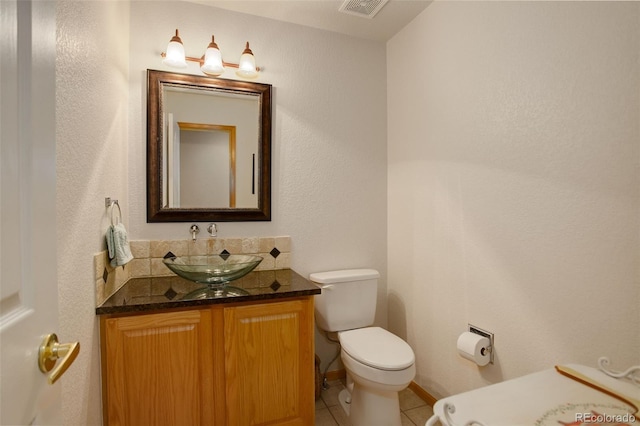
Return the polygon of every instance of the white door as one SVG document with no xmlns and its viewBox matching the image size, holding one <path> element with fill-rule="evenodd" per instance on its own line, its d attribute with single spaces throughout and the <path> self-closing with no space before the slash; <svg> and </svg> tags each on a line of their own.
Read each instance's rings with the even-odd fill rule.
<svg viewBox="0 0 640 426">
<path fill-rule="evenodd" d="M 61 424 L 60 384 L 49 385 L 48 375 L 40 371 L 38 363 L 39 348 L 45 336 L 57 331 L 58 319 L 56 257 L 55 174 L 55 55 L 56 45 L 55 2 L 14 0 L 0 0 L 0 271 L 0 425 Z M 61 346 L 60 355 L 67 353 L 71 359 L 71 346 Z M 46 361 L 46 369 L 52 367 L 54 360 Z M 66 340 L 70 336 L 59 336 Z"/>
</svg>

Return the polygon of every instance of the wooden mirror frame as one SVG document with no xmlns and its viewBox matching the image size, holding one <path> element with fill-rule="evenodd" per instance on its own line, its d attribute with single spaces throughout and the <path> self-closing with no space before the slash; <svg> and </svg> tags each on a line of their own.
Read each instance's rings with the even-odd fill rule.
<svg viewBox="0 0 640 426">
<path fill-rule="evenodd" d="M 271 221 L 271 84 L 231 80 L 152 70 L 147 71 L 147 222 L 250 221 Z M 162 183 L 163 171 L 162 144 L 163 138 L 163 107 L 162 90 L 164 84 L 194 89 L 200 88 L 225 92 L 257 95 L 259 99 L 260 123 L 258 146 L 257 171 L 258 183 L 257 187 L 258 203 L 257 208 L 163 208 Z"/>
</svg>

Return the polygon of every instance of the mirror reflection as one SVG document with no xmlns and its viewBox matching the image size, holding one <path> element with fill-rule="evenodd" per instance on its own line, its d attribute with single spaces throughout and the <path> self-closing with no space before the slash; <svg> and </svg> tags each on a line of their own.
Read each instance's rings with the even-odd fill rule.
<svg viewBox="0 0 640 426">
<path fill-rule="evenodd" d="M 171 117 L 168 122 L 167 141 L 162 145 L 166 150 L 166 165 L 163 170 L 167 170 L 165 198 L 162 205 L 170 208 L 182 207 L 189 208 L 206 208 L 211 206 L 236 208 L 236 126 L 229 126 L 201 123 L 176 122 Z M 240 192 L 252 195 L 252 200 L 247 202 L 247 207 L 256 207 L 257 201 L 254 193 L 244 191 Z M 201 182 L 213 182 L 209 187 Z"/>
<path fill-rule="evenodd" d="M 259 83 L 236 81 L 148 70 L 148 221 L 235 220 L 270 220 L 270 96 L 271 86 Z"/>
</svg>

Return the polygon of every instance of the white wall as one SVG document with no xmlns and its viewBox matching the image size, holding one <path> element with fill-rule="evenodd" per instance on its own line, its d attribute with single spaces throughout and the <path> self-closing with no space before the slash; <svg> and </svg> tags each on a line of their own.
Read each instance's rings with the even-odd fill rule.
<svg viewBox="0 0 640 426">
<path fill-rule="evenodd" d="M 620 369 L 640 362 L 640 125 L 640 4 L 633 2 L 435 2 L 388 43 L 388 191 L 389 327 L 407 338 L 417 353 L 418 382 L 437 398 L 568 362 L 595 365 L 597 358 L 606 354 Z M 456 339 L 469 323 L 494 332 L 496 337 L 496 365 L 480 368 L 456 355 Z"/>
<path fill-rule="evenodd" d="M 101 425 L 100 368 L 97 318 L 95 314 L 95 288 L 93 255 L 105 249 L 104 234 L 109 222 L 104 203 L 105 196 L 120 200 L 126 225 L 128 210 L 128 100 L 128 27 L 129 8 L 126 2 L 75 2 L 57 1 L 56 116 L 57 232 L 58 284 L 60 319 L 59 337 L 65 341 L 79 341 L 81 347 L 79 356 L 60 382 L 62 387 L 64 425 Z"/>
</svg>

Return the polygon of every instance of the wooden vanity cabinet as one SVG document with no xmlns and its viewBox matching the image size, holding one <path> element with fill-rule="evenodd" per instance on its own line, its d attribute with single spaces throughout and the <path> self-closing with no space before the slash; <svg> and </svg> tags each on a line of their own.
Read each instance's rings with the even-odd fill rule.
<svg viewBox="0 0 640 426">
<path fill-rule="evenodd" d="M 161 313 L 101 317 L 101 325 L 104 425 L 226 425 L 231 426 L 254 425 L 314 425 L 314 387 L 313 296 L 269 302 L 213 305 L 205 308 L 166 311 Z"/>
</svg>

